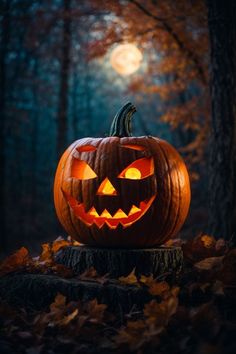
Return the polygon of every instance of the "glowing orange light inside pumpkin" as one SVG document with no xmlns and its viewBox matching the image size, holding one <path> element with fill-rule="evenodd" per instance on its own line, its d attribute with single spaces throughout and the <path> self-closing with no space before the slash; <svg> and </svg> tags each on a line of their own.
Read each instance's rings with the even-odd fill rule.
<svg viewBox="0 0 236 354">
<path fill-rule="evenodd" d="M 134 205 L 133 205 L 129 213 L 129 215 L 132 215 L 136 213 L 137 212 L 141 211 L 141 209 L 137 207 Z"/>
<path fill-rule="evenodd" d="M 112 218 L 111 214 L 105 209 L 100 216 L 101 217 L 108 218 Z"/>
<path fill-rule="evenodd" d="M 91 179 L 97 177 L 96 173 L 92 170 L 92 169 L 85 161 L 74 158 L 73 162 L 72 163 L 71 176 L 78 179 L 84 180 Z"/>
<path fill-rule="evenodd" d="M 154 195 L 148 199 L 140 202 L 138 207 L 133 205 L 128 215 L 121 209 L 118 209 L 113 216 L 106 209 L 99 215 L 95 208 L 96 207 L 92 207 L 89 212 L 86 212 L 83 203 L 79 203 L 75 198 L 71 196 L 66 192 L 62 190 L 64 195 L 66 198 L 69 204 L 76 216 L 89 226 L 96 224 L 100 228 L 105 224 L 112 229 L 116 229 L 120 223 L 123 227 L 127 227 L 142 217 L 147 211 L 152 204 L 156 196 Z"/>
<path fill-rule="evenodd" d="M 99 217 L 99 215 L 94 207 L 93 207 L 89 210 L 88 214 L 89 212 L 89 215 L 96 217 Z"/>
<path fill-rule="evenodd" d="M 132 163 L 127 167 L 119 174 L 118 178 L 137 179 L 141 179 L 145 178 L 154 174 L 154 165 L 153 158 L 149 157 L 147 158 L 142 158 L 137 160 Z"/>
<path fill-rule="evenodd" d="M 141 172 L 136 168 L 128 168 L 125 172 L 125 178 L 132 179 L 140 179 L 141 177 Z"/>
<path fill-rule="evenodd" d="M 124 210 L 118 209 L 118 211 L 114 214 L 113 218 L 116 219 L 127 218 L 127 215 L 122 211 Z"/>
<path fill-rule="evenodd" d="M 75 149 L 79 152 L 83 152 L 94 151 L 96 150 L 96 147 L 92 145 L 83 145 L 85 146 L 80 146 Z"/>
<path fill-rule="evenodd" d="M 99 187 L 97 193 L 97 195 L 117 195 L 117 193 L 114 187 L 111 183 L 108 178 L 105 178 Z"/>
</svg>

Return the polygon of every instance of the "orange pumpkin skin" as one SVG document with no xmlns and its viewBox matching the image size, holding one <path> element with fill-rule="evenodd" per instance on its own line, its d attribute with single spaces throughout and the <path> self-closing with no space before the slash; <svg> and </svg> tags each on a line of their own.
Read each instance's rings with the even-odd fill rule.
<svg viewBox="0 0 236 354">
<path fill-rule="evenodd" d="M 136 248 L 158 246 L 175 236 L 183 224 L 187 216 L 190 202 L 190 188 L 188 172 L 182 159 L 176 150 L 171 145 L 164 141 L 150 136 L 136 137 L 122 137 L 113 136 L 104 138 L 85 138 L 76 141 L 67 149 L 61 158 L 56 173 L 54 187 L 54 199 L 57 216 L 65 229 L 73 238 L 83 244 L 105 247 Z M 85 162 L 91 169 L 89 177 L 83 179 L 87 172 L 84 168 Z M 146 165 L 143 167 L 140 161 L 144 161 Z"/>
</svg>

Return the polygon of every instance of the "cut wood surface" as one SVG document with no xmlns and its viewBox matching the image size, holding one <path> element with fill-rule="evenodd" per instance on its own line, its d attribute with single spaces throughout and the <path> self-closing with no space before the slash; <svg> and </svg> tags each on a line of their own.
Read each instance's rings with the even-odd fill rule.
<svg viewBox="0 0 236 354">
<path fill-rule="evenodd" d="M 60 263 L 73 270 L 77 275 L 92 267 L 96 269 L 97 273 L 103 275 L 108 274 L 112 277 L 127 276 L 135 267 L 135 272 L 137 276 L 142 274 L 146 275 L 153 274 L 154 277 L 159 276 L 166 273 L 174 276 L 181 271 L 183 263 L 183 255 L 181 247 L 171 247 L 167 248 L 163 247 L 150 249 L 110 249 L 81 246 L 68 246 L 59 251 L 56 257 L 56 262 Z"/>
</svg>

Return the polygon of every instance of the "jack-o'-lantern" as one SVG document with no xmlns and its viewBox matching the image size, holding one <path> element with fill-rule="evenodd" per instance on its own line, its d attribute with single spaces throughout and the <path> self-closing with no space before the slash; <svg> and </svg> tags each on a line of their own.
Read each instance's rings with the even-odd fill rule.
<svg viewBox="0 0 236 354">
<path fill-rule="evenodd" d="M 86 138 L 75 141 L 64 153 L 60 161 L 56 172 L 54 188 L 54 197 L 56 210 L 59 220 L 67 232 L 75 239 L 84 244 L 106 247 L 132 247 L 136 248 L 160 245 L 176 235 L 186 218 L 190 202 L 190 190 L 189 179 L 185 164 L 175 149 L 168 143 L 152 136 L 132 137 L 130 129 L 131 118 L 136 109 L 131 103 L 127 103 L 117 114 L 113 121 L 109 137 L 101 138 Z"/>
</svg>

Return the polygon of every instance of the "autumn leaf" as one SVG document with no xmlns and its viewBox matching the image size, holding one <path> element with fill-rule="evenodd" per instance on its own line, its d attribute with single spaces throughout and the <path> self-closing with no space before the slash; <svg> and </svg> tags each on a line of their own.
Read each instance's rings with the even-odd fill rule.
<svg viewBox="0 0 236 354">
<path fill-rule="evenodd" d="M 78 279 L 83 280 L 91 280 L 91 279 L 97 282 L 98 282 L 103 285 L 109 282 L 108 274 L 100 275 L 99 275 L 94 267 L 89 267 L 91 268 L 86 269 L 83 273 L 78 276 Z"/>
<path fill-rule="evenodd" d="M 66 301 L 66 297 L 63 295 L 59 293 L 58 293 L 55 298 L 53 303 L 51 303 L 50 308 L 50 312 L 53 313 L 58 312 L 58 310 L 61 310 L 65 308 Z"/>
<path fill-rule="evenodd" d="M 79 312 L 78 308 L 76 308 L 73 312 L 68 315 L 64 316 L 65 317 L 61 320 L 57 322 L 59 323 L 56 323 L 61 326 L 67 326 L 70 322 L 76 318 Z"/>
<path fill-rule="evenodd" d="M 74 274 L 73 270 L 64 266 L 63 264 L 57 264 L 57 263 L 51 266 L 51 268 L 52 272 L 55 273 L 60 276 L 64 278 L 72 278 Z"/>
<path fill-rule="evenodd" d="M 179 238 L 175 238 L 177 239 L 171 239 L 166 242 L 163 246 L 166 247 L 181 247 L 183 243 L 183 240 Z"/>
<path fill-rule="evenodd" d="M 185 259 L 186 259 L 192 263 L 198 262 L 206 258 L 214 257 L 223 256 L 227 249 L 226 244 L 220 240 L 216 241 L 213 236 L 203 235 L 198 235 L 193 239 L 189 240 L 185 243 L 182 246 L 183 251 Z"/>
<path fill-rule="evenodd" d="M 204 235 L 200 237 L 200 239 L 203 243 L 204 245 L 204 247 L 209 248 L 215 245 L 216 243 L 216 239 L 215 241 L 214 237 L 208 235 Z"/>
<path fill-rule="evenodd" d="M 49 243 L 46 243 L 42 244 L 42 252 L 39 259 L 42 262 L 49 263 L 53 262 L 53 257 L 52 259 L 53 255 L 51 245 Z"/>
<path fill-rule="evenodd" d="M 155 283 L 155 281 L 152 274 L 149 276 L 141 275 L 141 276 L 139 280 L 139 282 L 142 284 L 146 284 L 144 285 L 150 286 L 154 281 Z"/>
<path fill-rule="evenodd" d="M 98 304 L 98 302 L 96 298 L 88 302 L 86 307 L 90 320 L 90 322 L 96 323 L 97 322 L 101 322 L 103 318 L 104 314 L 104 312 L 107 308 L 107 305 L 103 304 Z"/>
<path fill-rule="evenodd" d="M 150 294 L 152 294 L 154 296 L 162 296 L 164 292 L 168 292 L 170 289 L 170 287 L 168 283 L 164 281 L 160 282 L 153 282 L 150 286 L 148 290 Z"/>
<path fill-rule="evenodd" d="M 89 267 L 91 268 L 86 269 L 83 273 L 79 275 L 79 279 L 84 280 L 91 278 L 95 278 L 94 279 L 98 277 L 98 275 L 96 269 L 93 267 Z"/>
<path fill-rule="evenodd" d="M 134 268 L 131 273 L 127 276 L 125 277 L 123 276 L 119 277 L 119 281 L 124 284 L 131 285 L 139 285 L 139 282 L 135 274 L 135 268 Z"/>
<path fill-rule="evenodd" d="M 164 300 L 163 300 L 159 303 L 155 300 L 151 300 L 147 305 L 146 303 L 144 310 L 144 314 L 147 318 L 146 320 L 149 325 L 154 324 L 154 325 L 159 327 L 163 327 L 167 325 L 171 316 L 173 316 L 176 312 L 178 305 L 178 298 L 174 296 L 171 296 Z"/>
<path fill-rule="evenodd" d="M 218 269 L 222 264 L 222 263 L 224 256 L 219 256 L 221 257 L 212 257 L 206 258 L 194 264 L 194 267 L 200 270 L 207 270 Z"/>
<path fill-rule="evenodd" d="M 27 266 L 28 263 L 32 261 L 31 256 L 30 258 L 28 250 L 24 247 L 21 247 L 20 249 L 13 254 L 11 255 L 2 262 L 0 266 L 0 276 L 2 276 L 20 269 L 21 268 Z"/>
<path fill-rule="evenodd" d="M 71 241 L 67 240 L 66 240 L 63 238 L 62 237 L 58 237 L 57 239 L 53 241 L 51 249 L 54 255 L 56 253 L 61 249 L 67 246 L 70 246 L 71 245 Z"/>
<path fill-rule="evenodd" d="M 136 321 L 128 321 L 126 326 L 121 328 L 118 332 L 118 334 L 113 337 L 113 339 L 118 347 L 122 346 L 123 345 L 127 345 L 131 351 L 137 350 L 139 348 L 144 344 L 145 340 L 143 335 L 147 327 L 147 326 L 144 320 L 138 320 Z"/>
<path fill-rule="evenodd" d="M 236 248 L 230 250 L 225 256 L 222 263 L 223 263 L 222 267 L 218 275 L 218 279 L 222 281 L 225 286 L 235 288 L 236 286 L 236 270 L 235 272 L 236 266 Z"/>
<path fill-rule="evenodd" d="M 222 281 L 216 280 L 212 287 L 212 290 L 214 294 L 219 295 L 224 295 L 224 285 Z"/>
</svg>

